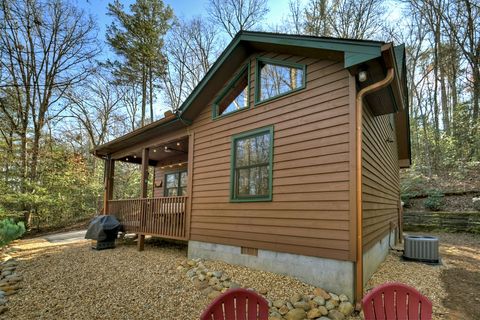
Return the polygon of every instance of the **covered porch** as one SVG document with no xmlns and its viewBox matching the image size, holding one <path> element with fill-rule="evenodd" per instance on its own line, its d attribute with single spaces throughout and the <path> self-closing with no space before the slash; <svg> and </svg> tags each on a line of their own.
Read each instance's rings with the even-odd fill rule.
<svg viewBox="0 0 480 320">
<path fill-rule="evenodd" d="M 176 129 L 161 135 L 158 129 L 154 134 L 148 130 L 149 125 L 95 149 L 95 155 L 105 160 L 103 207 L 103 214 L 114 215 L 124 226 L 125 232 L 138 234 L 138 249 L 143 251 L 145 235 L 149 235 L 163 238 L 181 240 L 188 240 L 190 227 L 191 187 L 192 157 L 193 135 L 186 132 L 185 127 L 173 121 L 168 125 L 171 129 Z M 115 165 L 119 162 L 132 163 L 138 165 L 141 174 L 140 189 L 140 197 L 114 199 Z"/>
</svg>

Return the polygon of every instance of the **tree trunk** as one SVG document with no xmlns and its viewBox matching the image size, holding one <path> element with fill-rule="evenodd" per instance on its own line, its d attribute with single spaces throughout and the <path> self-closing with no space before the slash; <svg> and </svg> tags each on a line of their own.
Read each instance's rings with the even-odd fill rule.
<svg viewBox="0 0 480 320">
<path fill-rule="evenodd" d="M 153 100 L 153 71 L 151 65 L 149 68 L 149 96 L 150 114 L 150 122 L 153 122 L 154 120 Z"/>
<path fill-rule="evenodd" d="M 25 181 L 27 176 L 27 140 L 26 133 L 22 133 L 21 135 L 21 139 L 20 160 L 21 164 L 20 171 L 20 177 L 21 181 L 20 188 L 21 193 L 24 193 L 26 189 L 26 185 Z"/>
<path fill-rule="evenodd" d="M 480 159 L 480 138 L 479 134 L 480 128 L 479 109 L 480 89 L 480 66 L 477 64 L 473 71 L 473 102 L 472 125 L 472 131 L 471 135 L 473 142 L 471 149 L 472 151 L 471 157 L 475 157 L 476 160 Z"/>
<path fill-rule="evenodd" d="M 141 126 L 143 127 L 145 124 L 146 106 L 147 92 L 147 75 L 144 65 L 142 68 L 142 101 L 141 120 Z"/>
<path fill-rule="evenodd" d="M 450 127 L 450 123 L 449 110 L 447 93 L 446 88 L 445 65 L 446 60 L 442 59 L 443 61 L 440 62 L 439 75 L 440 73 L 440 84 L 441 98 L 442 116 L 442 120 L 443 128 L 446 134 L 449 136 L 451 135 Z M 443 54 L 441 56 L 445 57 Z"/>
<path fill-rule="evenodd" d="M 457 109 L 458 103 L 458 91 L 457 84 L 458 70 L 458 66 L 457 59 L 458 59 L 455 45 L 454 40 L 453 42 L 451 38 L 450 43 L 450 51 L 451 49 L 450 58 L 451 65 L 450 70 L 447 74 L 448 83 L 450 88 L 451 104 L 451 133 L 455 138 L 457 131 L 455 120 L 456 119 L 455 114 Z"/>
</svg>

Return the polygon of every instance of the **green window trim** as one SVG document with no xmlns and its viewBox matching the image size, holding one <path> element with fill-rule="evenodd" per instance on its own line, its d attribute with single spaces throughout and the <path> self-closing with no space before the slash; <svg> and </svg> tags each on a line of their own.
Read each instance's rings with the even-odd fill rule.
<svg viewBox="0 0 480 320">
<path fill-rule="evenodd" d="M 254 107 L 271 101 L 279 98 L 296 92 L 305 89 L 306 85 L 307 67 L 305 64 L 300 64 L 292 62 L 275 59 L 261 57 L 257 57 L 255 64 L 255 79 L 254 102 Z M 303 70 L 302 85 L 294 89 L 268 98 L 260 101 L 260 97 L 261 81 L 260 83 L 261 72 L 260 68 L 261 63 L 269 64 L 277 66 L 286 67 L 291 67 Z"/>
<path fill-rule="evenodd" d="M 163 192 L 165 197 L 170 197 L 168 194 L 168 189 L 173 189 L 171 188 L 167 188 L 167 176 L 170 175 L 175 175 L 179 176 L 177 178 L 178 186 L 176 187 L 177 189 L 177 196 L 181 196 L 181 192 L 180 192 L 182 188 L 187 188 L 187 185 L 183 186 L 181 184 L 181 174 L 183 173 L 187 173 L 187 184 L 188 182 L 188 173 L 186 169 L 184 170 L 174 171 L 166 172 L 164 175 L 164 181 L 163 186 L 164 184 Z"/>
<path fill-rule="evenodd" d="M 221 92 L 218 97 L 214 101 L 212 108 L 212 119 L 215 120 L 229 116 L 250 109 L 250 85 L 251 87 L 250 78 L 250 62 L 247 62 L 236 74 L 235 76 Z M 219 104 L 221 101 L 227 94 L 233 86 L 237 83 L 239 79 L 243 76 L 244 72 L 248 73 L 247 74 L 247 105 L 240 109 L 221 115 L 219 115 Z"/>
<path fill-rule="evenodd" d="M 273 126 L 269 126 L 252 130 L 238 134 L 232 136 L 231 149 L 231 162 L 230 185 L 230 202 L 265 202 L 272 201 L 273 177 L 273 153 L 274 135 L 274 131 Z M 268 173 L 269 174 L 268 181 L 268 194 L 260 196 L 245 196 L 241 197 L 237 196 L 235 188 L 236 178 L 236 141 L 248 138 L 255 137 L 266 133 L 268 133 L 270 138 L 269 156 Z"/>
</svg>

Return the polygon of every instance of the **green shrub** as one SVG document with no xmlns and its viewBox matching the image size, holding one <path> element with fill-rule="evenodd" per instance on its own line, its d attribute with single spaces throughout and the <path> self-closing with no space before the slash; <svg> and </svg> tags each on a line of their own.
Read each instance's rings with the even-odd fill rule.
<svg viewBox="0 0 480 320">
<path fill-rule="evenodd" d="M 401 194 L 401 199 L 405 208 L 410 208 L 412 205 L 412 195 L 408 193 L 404 194 Z"/>
<path fill-rule="evenodd" d="M 434 211 L 440 211 L 443 207 L 445 203 L 444 194 L 441 192 L 437 190 L 432 190 L 428 192 L 428 194 L 427 198 L 424 202 L 424 207 L 429 210 Z"/>
<path fill-rule="evenodd" d="M 4 219 L 0 221 L 0 247 L 5 245 L 14 240 L 22 236 L 25 232 L 25 226 L 23 222 L 19 222 L 17 223 L 12 219 Z"/>
</svg>

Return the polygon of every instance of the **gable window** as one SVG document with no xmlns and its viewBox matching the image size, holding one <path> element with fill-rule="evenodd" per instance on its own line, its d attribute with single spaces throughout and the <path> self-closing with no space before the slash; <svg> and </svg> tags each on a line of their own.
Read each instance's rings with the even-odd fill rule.
<svg viewBox="0 0 480 320">
<path fill-rule="evenodd" d="M 306 66 L 299 64 L 263 58 L 258 58 L 256 65 L 256 81 L 255 102 L 258 103 L 270 100 L 284 95 L 305 88 L 305 82 Z"/>
<path fill-rule="evenodd" d="M 213 105 L 213 118 L 216 118 L 242 110 L 249 108 L 249 74 L 250 68 L 248 63 L 240 71 L 230 83 L 226 87 L 215 101 Z"/>
<path fill-rule="evenodd" d="M 244 133 L 237 135 L 232 138 L 231 188 L 231 201 L 237 202 L 246 201 L 270 201 L 272 198 L 272 169 L 273 147 L 273 127 L 267 127 Z"/>
<path fill-rule="evenodd" d="M 185 196 L 187 192 L 187 171 L 181 171 L 179 172 L 169 173 L 165 175 L 165 183 L 164 196 Z"/>
</svg>

